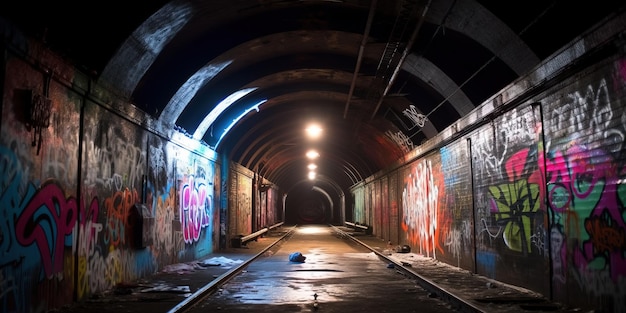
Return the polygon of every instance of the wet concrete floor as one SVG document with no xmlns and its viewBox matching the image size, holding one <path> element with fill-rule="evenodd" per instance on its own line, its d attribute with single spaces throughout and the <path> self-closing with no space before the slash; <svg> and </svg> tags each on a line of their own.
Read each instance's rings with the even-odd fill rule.
<svg viewBox="0 0 626 313">
<path fill-rule="evenodd" d="M 433 297 L 413 280 L 390 268 L 374 253 L 353 241 L 340 238 L 329 227 L 319 226 L 302 226 L 270 256 L 264 256 L 249 265 L 245 271 L 228 282 L 216 293 L 205 301 L 198 303 L 190 312 L 318 312 L 428 312 L 439 313 L 456 311 L 449 305 L 440 299 Z M 307 259 L 303 262 L 290 262 L 289 255 L 295 252 L 301 252 Z"/>
<path fill-rule="evenodd" d="M 273 230 L 239 248 L 231 248 L 211 254 L 204 259 L 182 264 L 173 264 L 155 274 L 135 282 L 123 282 L 112 289 L 56 311 L 60 313 L 88 312 L 93 313 L 173 313 L 180 303 L 195 298 L 198 291 L 215 282 L 241 264 L 260 254 L 257 260 L 247 265 L 242 275 L 234 276 L 208 297 L 194 302 L 190 312 L 431 312 L 459 312 L 459 306 L 449 304 L 449 298 L 423 288 L 423 282 L 407 274 L 409 271 L 444 289 L 448 293 L 471 304 L 474 309 L 463 312 L 581 312 L 576 308 L 568 309 L 546 300 L 542 295 L 485 278 L 414 253 L 397 253 L 381 239 L 343 227 L 324 225 L 304 225 L 299 227 L 285 226 Z M 302 263 L 289 261 L 289 254 L 300 251 L 307 259 Z M 362 245 L 368 246 L 379 253 L 375 253 Z M 289 233 L 286 240 L 278 240 Z"/>
</svg>

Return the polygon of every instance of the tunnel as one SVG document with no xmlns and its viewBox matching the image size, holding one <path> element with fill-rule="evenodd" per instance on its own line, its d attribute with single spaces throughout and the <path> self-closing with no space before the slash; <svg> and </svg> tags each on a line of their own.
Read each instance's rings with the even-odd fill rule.
<svg viewBox="0 0 626 313">
<path fill-rule="evenodd" d="M 23 1 L 0 3 L 0 28 L 3 57 L 0 67 L 0 169 L 3 173 L 0 188 L 0 312 L 51 312 L 68 305 L 83 304 L 123 284 L 153 276 L 165 268 L 245 247 L 275 227 L 321 226 L 349 228 L 378 243 L 410 248 L 411 253 L 493 281 L 531 290 L 553 301 L 584 310 L 625 312 L 626 235 L 626 112 L 625 7 L 622 1 L 575 2 L 561 1 L 417 0 L 286 0 L 242 1 L 156 0 L 148 3 Z M 309 136 L 313 125 L 319 136 Z"/>
</svg>

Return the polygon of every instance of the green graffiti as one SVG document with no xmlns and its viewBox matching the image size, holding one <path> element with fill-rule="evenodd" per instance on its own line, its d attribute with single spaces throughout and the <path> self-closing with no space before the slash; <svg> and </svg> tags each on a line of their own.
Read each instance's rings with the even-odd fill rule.
<svg viewBox="0 0 626 313">
<path fill-rule="evenodd" d="M 530 184 L 525 180 L 517 180 L 517 181 L 489 187 L 489 191 L 492 198 L 492 210 L 499 225 L 504 225 L 503 239 L 508 247 L 514 251 L 523 252 L 529 252 L 531 248 L 532 222 L 532 216 L 540 209 L 539 196 L 539 186 L 536 184 Z"/>
</svg>

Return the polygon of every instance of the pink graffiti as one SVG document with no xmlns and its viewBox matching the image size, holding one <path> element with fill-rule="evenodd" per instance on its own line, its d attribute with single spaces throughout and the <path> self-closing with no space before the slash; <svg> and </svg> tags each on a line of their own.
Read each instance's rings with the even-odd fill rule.
<svg viewBox="0 0 626 313">
<path fill-rule="evenodd" d="M 34 195 L 19 217 L 16 224 L 16 238 L 19 243 L 25 246 L 35 243 L 39 249 L 42 263 L 46 277 L 50 277 L 55 274 L 63 271 L 64 236 L 72 234 L 73 229 L 77 220 L 78 212 L 76 199 L 72 197 L 66 199 L 63 191 L 56 184 L 48 183 L 43 185 Z"/>
<path fill-rule="evenodd" d="M 79 251 L 84 252 L 84 255 L 93 255 L 95 250 L 95 244 L 99 231 L 103 228 L 98 226 L 99 204 L 97 197 L 93 197 L 88 208 L 84 208 L 84 204 L 81 204 L 80 227 L 79 245 L 78 247 Z"/>
<path fill-rule="evenodd" d="M 552 209 L 560 213 L 566 212 L 575 199 L 572 197 L 585 198 L 593 191 L 593 187 L 597 184 L 598 175 L 592 175 L 593 167 L 589 162 L 590 153 L 577 146 L 572 146 L 566 153 L 567 157 L 559 152 L 555 153 L 553 158 L 547 162 L 547 169 L 550 174 L 550 178 L 549 183 L 552 187 L 549 193 L 549 200 L 552 205 Z"/>
<path fill-rule="evenodd" d="M 199 239 L 202 228 L 208 226 L 210 223 L 210 217 L 208 213 L 210 210 L 211 203 L 206 184 L 204 183 L 196 182 L 194 177 L 190 176 L 187 182 L 182 185 L 180 193 L 180 211 L 181 209 L 180 219 L 185 243 L 191 243 Z"/>
<path fill-rule="evenodd" d="M 623 255 L 626 250 L 626 224 L 621 213 L 624 209 L 624 204 L 619 201 L 618 187 L 620 179 L 619 174 L 623 170 L 614 162 L 613 158 L 600 149 L 587 149 L 582 146 L 571 146 L 564 155 L 556 153 L 554 158 L 548 163 L 549 183 L 558 186 L 552 190 L 549 197 L 550 203 L 560 203 L 552 209 L 560 213 L 568 211 L 583 212 L 590 212 L 588 216 L 584 221 L 584 231 L 588 234 L 588 239 L 582 238 L 581 249 L 577 249 L 574 254 L 574 263 L 577 268 L 586 268 L 595 264 L 604 264 L 611 273 L 611 277 L 616 281 L 622 276 L 626 276 L 626 260 Z M 559 189 L 560 197 L 567 197 L 566 201 L 562 199 L 556 200 L 552 198 L 557 192 L 553 190 Z"/>
<path fill-rule="evenodd" d="M 573 146 L 566 151 L 565 156 L 558 152 L 555 153 L 553 158 L 547 162 L 547 168 L 550 178 L 548 182 L 553 187 L 549 195 L 549 199 L 554 211 L 563 212 L 571 207 L 576 199 L 587 199 L 587 204 L 590 197 L 597 197 L 596 201 L 600 201 L 602 193 L 594 192 L 598 188 L 603 189 L 607 184 L 614 185 L 617 181 L 617 169 L 613 164 L 612 160 L 600 150 L 588 150 L 580 146 Z M 558 191 L 560 199 L 554 198 Z M 565 188 L 565 190 L 556 191 L 554 190 Z M 617 199 L 617 194 L 612 195 Z"/>
<path fill-rule="evenodd" d="M 519 181 L 526 180 L 529 185 L 532 184 L 539 186 L 542 186 L 543 178 L 540 171 L 530 169 L 526 166 L 530 163 L 528 158 L 529 156 L 529 149 L 523 149 L 512 155 L 505 163 L 505 170 L 507 174 L 507 178 L 509 182 L 514 183 Z M 497 200 L 492 198 L 489 201 L 490 212 L 496 214 L 500 211 Z M 535 199 L 528 199 L 529 202 L 533 202 L 537 199 L 542 199 L 541 197 L 544 192 L 541 192 L 542 188 L 540 187 L 540 195 Z M 534 205 L 530 206 L 534 208 Z"/>
<path fill-rule="evenodd" d="M 545 179 L 542 175 L 543 171 L 543 153 L 538 154 L 537 164 L 532 163 L 533 166 L 536 165 L 540 168 L 536 171 L 534 167 L 527 167 L 527 165 L 531 164 L 529 157 L 530 149 L 523 149 L 512 156 L 505 162 L 505 167 L 509 181 L 514 182 L 526 178 L 529 184 L 535 184 L 539 186 L 544 186 Z M 543 199 L 545 192 L 545 188 L 540 188 L 540 192 L 539 199 Z"/>
</svg>

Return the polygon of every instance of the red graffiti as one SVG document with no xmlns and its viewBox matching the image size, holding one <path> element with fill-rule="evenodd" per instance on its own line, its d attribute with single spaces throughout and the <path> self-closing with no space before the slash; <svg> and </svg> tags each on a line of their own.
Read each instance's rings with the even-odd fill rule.
<svg viewBox="0 0 626 313">
<path fill-rule="evenodd" d="M 623 228 L 621 228 L 612 221 L 608 220 L 606 217 L 602 218 L 598 216 L 594 216 L 585 220 L 585 228 L 590 235 L 593 246 L 594 254 L 605 253 L 620 253 L 626 249 L 626 234 Z"/>
<path fill-rule="evenodd" d="M 545 179 L 543 176 L 543 154 L 538 154 L 536 162 L 532 161 L 530 153 L 530 149 L 523 149 L 513 155 L 506 161 L 505 166 L 508 178 L 510 182 L 515 182 L 525 178 L 527 179 L 528 184 L 535 184 L 538 186 L 544 186 Z M 539 199 L 543 199 L 546 190 L 542 187 L 540 191 Z"/>
<path fill-rule="evenodd" d="M 128 217 L 134 205 L 140 201 L 140 199 L 137 191 L 124 190 L 116 192 L 110 197 L 104 200 L 103 208 L 107 213 L 107 218 L 104 242 L 108 244 L 112 244 L 114 246 L 118 246 L 126 241 L 125 232 L 128 225 Z"/>
</svg>

